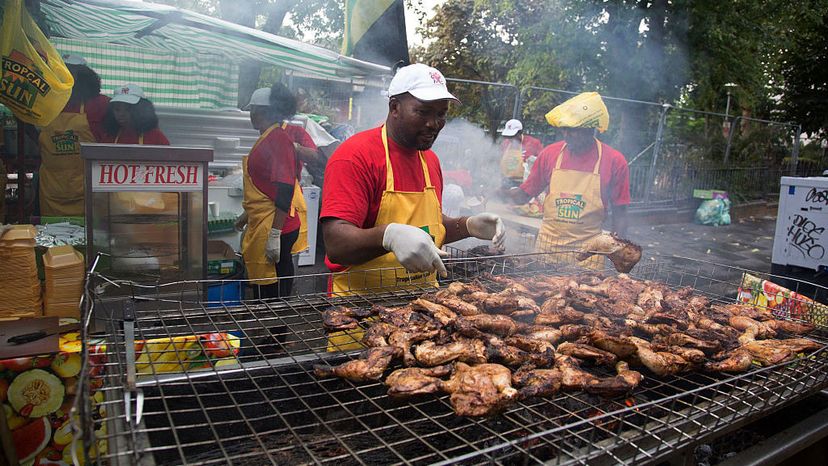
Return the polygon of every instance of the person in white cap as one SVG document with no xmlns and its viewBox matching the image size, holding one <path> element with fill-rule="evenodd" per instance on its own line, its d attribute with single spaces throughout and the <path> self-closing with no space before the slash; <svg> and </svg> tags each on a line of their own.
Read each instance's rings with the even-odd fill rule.
<svg viewBox="0 0 828 466">
<path fill-rule="evenodd" d="M 39 207 L 41 216 L 84 216 L 84 166 L 80 156 L 80 144 L 86 142 L 101 142 L 104 135 L 102 124 L 107 109 L 109 98 L 101 94 L 101 80 L 97 73 L 88 66 L 85 59 L 77 55 L 64 55 L 63 60 L 75 81 L 70 98 L 63 110 L 49 125 L 41 128 L 38 137 L 41 159 L 38 180 Z"/>
<path fill-rule="evenodd" d="M 135 84 L 130 83 L 115 88 L 103 124 L 106 133 L 102 142 L 125 144 L 170 145 L 169 141 L 158 126 L 158 119 L 154 106 L 150 100 L 146 98 L 143 89 Z"/>
<path fill-rule="evenodd" d="M 524 174 L 524 163 L 528 161 L 533 157 L 536 158 L 543 148 L 541 141 L 531 136 L 524 134 L 522 122 L 516 119 L 512 119 L 506 122 L 502 135 L 503 139 L 501 146 L 502 155 L 500 164 L 503 181 L 503 187 L 507 189 L 518 186 L 523 182 Z"/>
<path fill-rule="evenodd" d="M 307 248 L 305 208 L 304 198 L 298 183 L 301 164 L 294 135 L 301 136 L 301 128 L 286 124 L 296 111 L 296 100 L 283 84 L 277 84 L 270 88 L 256 89 L 244 110 L 249 110 L 252 126 L 260 132 L 260 136 L 248 155 L 243 159 L 244 213 L 237 223 L 237 227 L 244 221 L 247 225 L 241 247 L 248 277 L 253 282 L 255 299 L 266 299 L 289 296 L 292 291 L 294 269 L 291 255 Z"/>
<path fill-rule="evenodd" d="M 629 169 L 624 155 L 595 137 L 596 133 L 607 131 L 609 123 L 609 112 L 600 96 L 593 91 L 577 95 L 556 107 L 546 114 L 546 119 L 549 124 L 560 129 L 564 139 L 548 146 L 541 152 L 525 182 L 509 191 L 512 202 L 522 203 L 544 191 L 549 191 L 543 203 L 543 222 L 536 241 L 536 250 L 543 252 L 554 251 L 560 248 L 569 249 L 577 247 L 602 233 L 602 224 L 611 215 L 610 227 L 612 232 L 624 237 L 628 226 L 627 208 L 630 203 Z M 591 268 L 603 268 L 603 256 L 595 256 L 579 264 Z"/>
<path fill-rule="evenodd" d="M 499 248 L 503 247 L 505 232 L 503 223 L 497 215 L 485 213 L 469 217 L 450 218 L 441 213 L 442 174 L 439 160 L 431 148 L 445 124 L 450 102 L 460 102 L 448 90 L 442 72 L 423 64 L 413 64 L 399 69 L 390 83 L 388 113 L 383 126 L 353 135 L 333 153 L 326 169 L 322 199 L 321 220 L 328 256 L 326 260 L 334 274 L 329 291 L 339 295 L 369 289 L 400 289 L 410 286 L 437 285 L 435 272 L 447 274 L 442 259 L 448 255 L 440 246 L 471 236 L 492 241 Z"/>
</svg>

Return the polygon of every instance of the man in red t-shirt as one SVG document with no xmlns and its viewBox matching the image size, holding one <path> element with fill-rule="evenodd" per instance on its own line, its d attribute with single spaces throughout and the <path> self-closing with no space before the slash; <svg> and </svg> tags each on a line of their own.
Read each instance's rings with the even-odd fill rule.
<svg viewBox="0 0 828 466">
<path fill-rule="evenodd" d="M 611 231 L 624 237 L 628 226 L 627 208 L 630 203 L 629 180 L 629 169 L 625 158 L 621 153 L 595 138 L 596 129 L 602 132 L 607 129 L 609 116 L 603 102 L 596 93 L 584 93 L 558 106 L 546 115 L 547 121 L 553 126 L 560 127 L 565 139 L 547 147 L 540 153 L 525 182 L 509 191 L 511 200 L 520 204 L 548 189 L 549 193 L 544 204 L 544 224 L 542 228 L 551 237 L 546 239 L 561 245 L 585 241 L 588 236 L 600 233 L 602 222 L 611 214 Z"/>
<path fill-rule="evenodd" d="M 543 148 L 541 141 L 531 136 L 524 134 L 522 122 L 516 119 L 512 119 L 507 122 L 501 134 L 503 138 L 501 145 L 501 171 L 504 187 L 509 188 L 519 185 L 523 180 L 524 172 L 523 163 L 533 161 L 539 154 Z"/>
<path fill-rule="evenodd" d="M 443 75 L 436 69 L 420 64 L 413 64 L 399 69 L 389 85 L 389 110 L 384 126 L 359 133 L 345 141 L 332 155 L 326 168 L 321 217 L 328 257 L 327 262 L 332 271 L 350 271 L 400 267 L 427 280 L 434 271 L 446 273 L 441 258 L 448 254 L 439 249 L 444 244 L 471 236 L 493 241 L 497 247 L 502 247 L 505 234 L 503 223 L 497 215 L 485 213 L 470 217 L 450 218 L 441 213 L 443 179 L 438 157 L 430 149 L 445 124 L 449 102 L 458 100 L 447 90 Z M 333 291 L 348 293 L 356 287 L 338 283 L 336 276 L 333 281 Z M 367 280 L 363 285 L 387 288 L 389 284 Z"/>
</svg>

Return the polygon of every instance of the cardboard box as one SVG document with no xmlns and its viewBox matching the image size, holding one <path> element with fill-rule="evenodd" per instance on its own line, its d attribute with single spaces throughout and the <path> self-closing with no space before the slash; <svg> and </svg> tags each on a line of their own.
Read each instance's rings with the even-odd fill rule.
<svg viewBox="0 0 828 466">
<path fill-rule="evenodd" d="M 811 299 L 772 282 L 746 273 L 743 277 L 738 293 L 737 301 L 769 309 L 775 316 L 785 319 L 795 319 L 812 321 L 812 315 L 825 315 L 828 311 L 828 307 Z"/>
<path fill-rule="evenodd" d="M 235 274 L 240 268 L 239 260 L 236 255 L 234 250 L 226 242 L 221 241 L 212 240 L 208 242 L 208 275 L 218 275 L 225 276 Z"/>
</svg>

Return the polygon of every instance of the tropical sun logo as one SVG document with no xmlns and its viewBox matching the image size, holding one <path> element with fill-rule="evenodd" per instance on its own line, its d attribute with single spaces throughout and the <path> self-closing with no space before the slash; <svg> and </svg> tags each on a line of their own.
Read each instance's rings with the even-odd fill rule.
<svg viewBox="0 0 828 466">
<path fill-rule="evenodd" d="M 2 57 L 2 79 L 0 79 L 0 95 L 6 101 L 19 108 L 32 109 L 38 96 L 46 96 L 50 90 L 50 86 L 44 78 L 40 69 L 26 55 L 14 49 L 9 56 Z"/>
<path fill-rule="evenodd" d="M 558 219 L 566 221 L 570 221 L 579 220 L 582 213 L 586 206 L 586 202 L 582 198 L 582 194 L 560 193 L 560 196 L 555 201 Z"/>
</svg>

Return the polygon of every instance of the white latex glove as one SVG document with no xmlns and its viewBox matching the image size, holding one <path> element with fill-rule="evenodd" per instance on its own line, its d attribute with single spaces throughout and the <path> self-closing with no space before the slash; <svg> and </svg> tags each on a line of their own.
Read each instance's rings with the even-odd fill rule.
<svg viewBox="0 0 828 466">
<path fill-rule="evenodd" d="M 494 246 L 501 251 L 505 250 L 505 236 L 506 232 L 504 223 L 498 215 L 484 212 L 467 218 L 466 225 L 468 232 L 473 236 L 480 239 L 491 240 Z"/>
<path fill-rule="evenodd" d="M 265 255 L 269 263 L 275 264 L 279 261 L 280 255 L 280 243 L 281 229 L 271 228 L 265 247 Z"/>
<path fill-rule="evenodd" d="M 243 231 L 248 221 L 248 215 L 246 211 L 241 213 L 237 218 L 234 223 L 234 229 L 239 232 Z"/>
<path fill-rule="evenodd" d="M 420 228 L 405 224 L 391 223 L 386 228 L 383 238 L 383 247 L 390 252 L 394 253 L 397 259 L 408 272 L 432 272 L 436 270 L 443 277 L 447 276 L 447 272 L 441 258 L 448 257 L 449 253 L 443 251 L 436 247 L 430 235 Z"/>
</svg>

